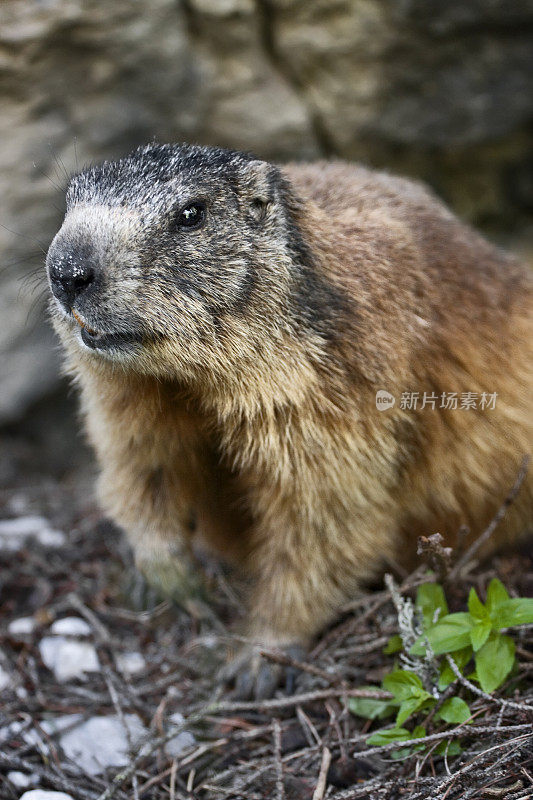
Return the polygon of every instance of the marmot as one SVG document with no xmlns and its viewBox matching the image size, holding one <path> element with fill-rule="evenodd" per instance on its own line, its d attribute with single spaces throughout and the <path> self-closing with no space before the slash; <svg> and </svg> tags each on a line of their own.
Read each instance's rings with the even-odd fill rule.
<svg viewBox="0 0 533 800">
<path fill-rule="evenodd" d="M 67 350 L 68 369 L 78 381 L 89 435 L 101 463 L 100 496 L 105 509 L 128 533 L 140 569 L 170 593 L 194 589 L 187 553 L 195 535 L 248 570 L 251 580 L 248 635 L 265 646 L 306 645 L 365 581 L 376 577 L 388 559 L 402 561 L 414 551 L 417 535 L 440 531 L 451 544 L 461 524 L 478 536 L 505 496 L 532 444 L 533 329 L 531 280 L 528 271 L 461 222 L 423 185 L 339 161 L 277 166 L 239 152 L 192 145 L 148 145 L 119 160 L 87 168 L 70 180 L 65 220 L 46 256 L 54 324 Z M 518 539 L 532 522 L 533 482 L 528 476 L 494 537 L 500 544 Z M 251 653 L 242 663 L 240 693 L 270 693 L 275 685 Z"/>
</svg>

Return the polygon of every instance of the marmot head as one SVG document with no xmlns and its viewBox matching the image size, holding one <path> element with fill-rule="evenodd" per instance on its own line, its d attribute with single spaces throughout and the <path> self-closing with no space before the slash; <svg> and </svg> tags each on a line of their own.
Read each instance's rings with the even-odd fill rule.
<svg viewBox="0 0 533 800">
<path fill-rule="evenodd" d="M 277 167 L 244 154 L 220 149 L 186 145 L 148 145 L 122 159 L 86 169 L 72 179 L 67 192 L 67 210 L 64 223 L 51 244 L 46 261 L 50 286 L 53 294 L 52 313 L 56 327 L 69 349 L 83 358 L 113 361 L 140 372 L 161 375 L 191 374 L 236 364 L 287 333 L 289 298 L 297 264 L 306 260 L 294 215 L 299 205 Z"/>
</svg>

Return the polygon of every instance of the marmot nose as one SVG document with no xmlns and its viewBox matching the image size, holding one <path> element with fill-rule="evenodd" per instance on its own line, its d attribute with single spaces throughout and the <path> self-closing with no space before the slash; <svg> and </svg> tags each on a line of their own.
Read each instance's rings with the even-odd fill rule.
<svg viewBox="0 0 533 800">
<path fill-rule="evenodd" d="M 68 308 L 71 309 L 76 301 L 95 281 L 96 271 L 93 258 L 89 257 L 87 252 L 55 256 L 51 259 L 48 268 L 52 291 L 56 298 Z"/>
</svg>

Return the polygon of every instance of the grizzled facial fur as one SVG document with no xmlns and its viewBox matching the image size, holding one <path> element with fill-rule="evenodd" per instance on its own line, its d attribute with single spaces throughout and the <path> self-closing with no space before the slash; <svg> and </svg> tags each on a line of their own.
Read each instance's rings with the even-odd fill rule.
<svg viewBox="0 0 533 800">
<path fill-rule="evenodd" d="M 237 359 L 261 341 L 270 320 L 274 328 L 281 313 L 294 259 L 288 241 L 294 241 L 294 221 L 289 210 L 288 187 L 277 168 L 245 154 L 219 149 L 185 145 L 148 145 L 117 161 L 88 168 L 73 178 L 67 191 L 67 211 L 64 223 L 51 245 L 47 257 L 47 270 L 54 301 L 51 307 L 55 325 L 67 346 L 83 351 L 85 357 L 118 361 L 143 372 L 161 373 L 213 366 L 214 359 Z M 263 310 L 260 331 L 252 329 L 258 307 Z M 255 315 L 247 313 L 253 303 Z"/>
</svg>

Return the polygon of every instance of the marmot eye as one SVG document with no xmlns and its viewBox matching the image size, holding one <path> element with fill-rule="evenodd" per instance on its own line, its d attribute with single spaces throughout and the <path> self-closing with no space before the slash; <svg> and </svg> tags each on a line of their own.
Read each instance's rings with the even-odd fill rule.
<svg viewBox="0 0 533 800">
<path fill-rule="evenodd" d="M 201 202 L 193 202 L 182 208 L 174 217 L 174 224 L 177 228 L 192 229 L 200 227 L 204 222 L 206 214 L 205 204 Z"/>
</svg>

